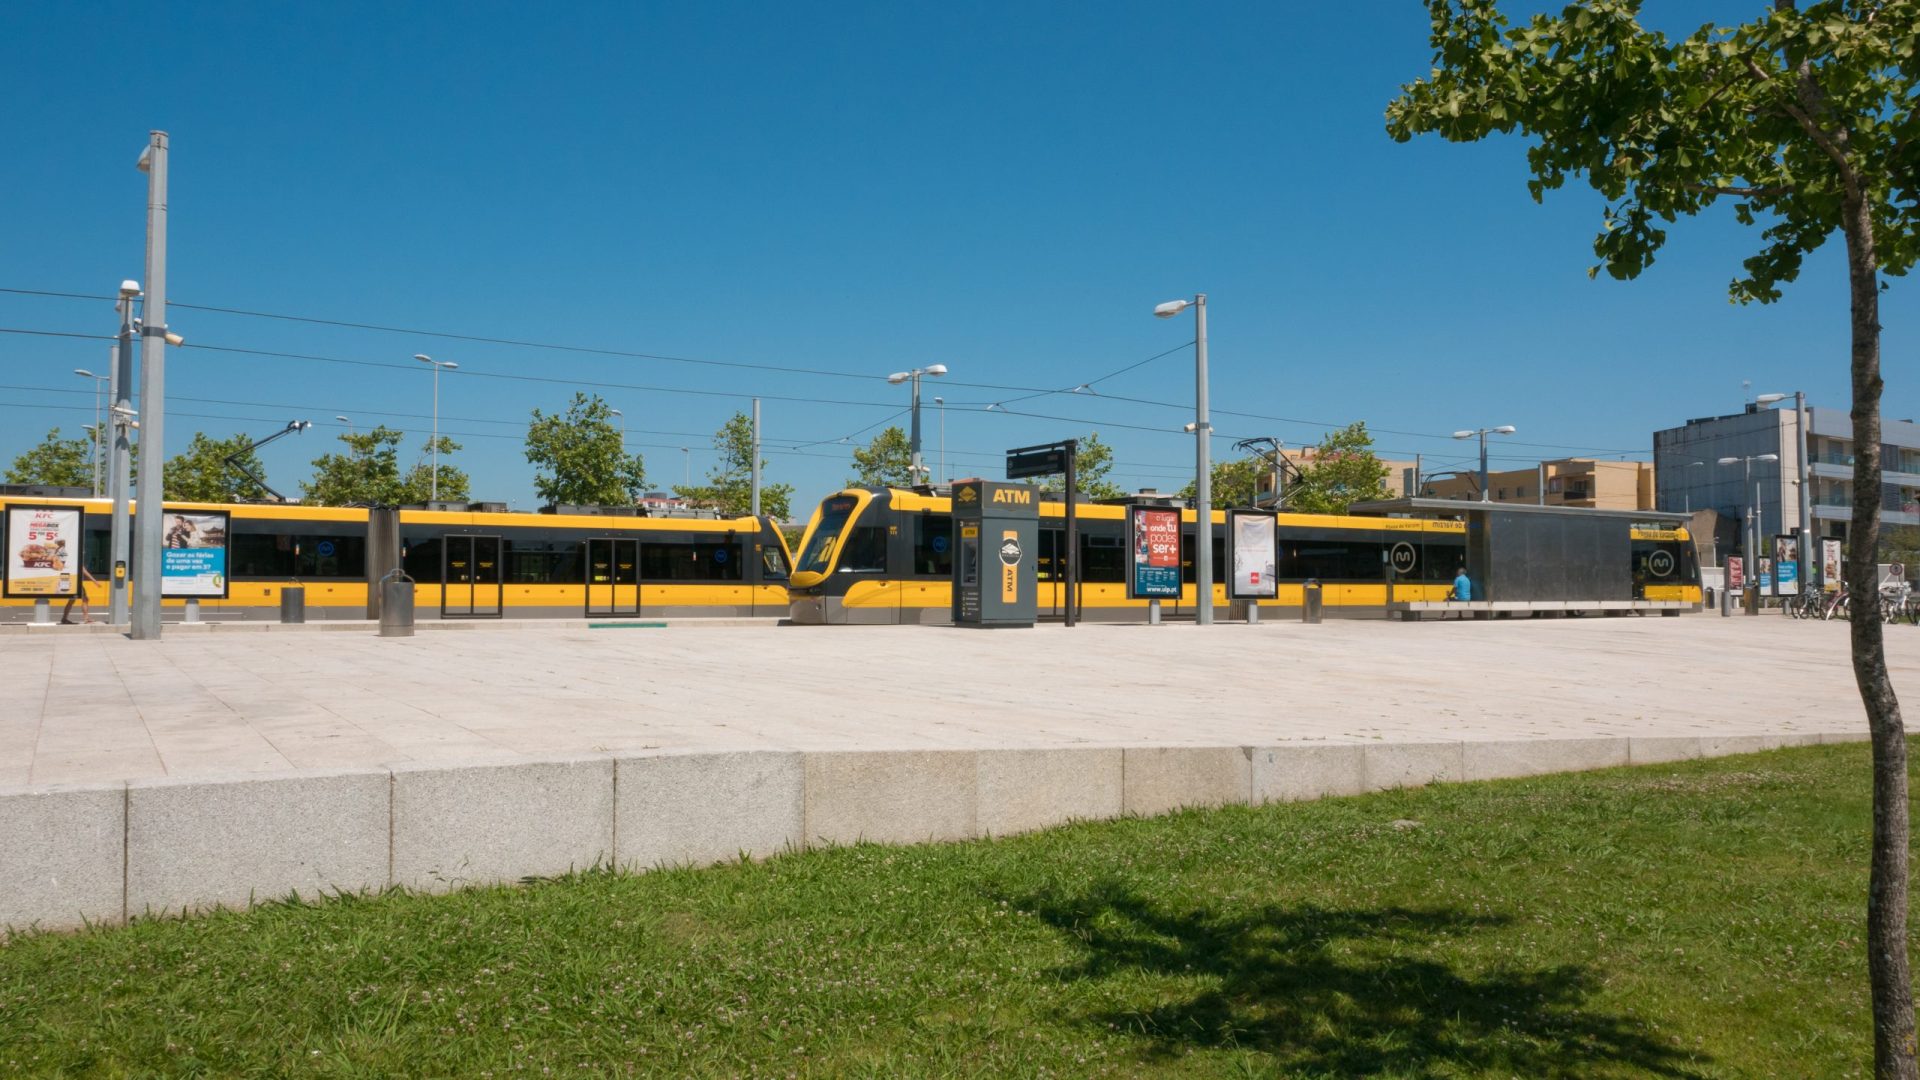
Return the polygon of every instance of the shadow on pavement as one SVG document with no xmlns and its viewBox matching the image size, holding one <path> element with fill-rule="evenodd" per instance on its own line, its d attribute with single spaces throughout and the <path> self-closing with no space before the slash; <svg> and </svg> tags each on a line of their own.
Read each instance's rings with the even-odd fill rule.
<svg viewBox="0 0 1920 1080">
<path fill-rule="evenodd" d="M 1292 908 L 1269 906 L 1252 912 L 1164 911 L 1120 886 L 1107 883 L 1074 896 L 1040 895 L 1013 901 L 1054 927 L 1083 958 L 1055 973 L 1063 980 L 1110 981 L 1108 1000 L 1153 1000 L 1159 1004 L 1109 1009 L 1070 1019 L 1147 1039 L 1150 1057 L 1170 1057 L 1195 1049 L 1240 1049 L 1268 1053 L 1287 1074 L 1442 1076 L 1484 1070 L 1536 1078 L 1624 1074 L 1694 1077 L 1682 1054 L 1658 1038 L 1636 1017 L 1588 1009 L 1596 977 L 1580 966 L 1467 974 L 1427 957 L 1442 942 L 1506 926 L 1511 919 L 1449 910 Z"/>
</svg>

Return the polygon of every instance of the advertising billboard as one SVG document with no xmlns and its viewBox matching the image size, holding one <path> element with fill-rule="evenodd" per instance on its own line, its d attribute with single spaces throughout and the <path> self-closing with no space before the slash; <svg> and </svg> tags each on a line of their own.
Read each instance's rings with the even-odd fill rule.
<svg viewBox="0 0 1920 1080">
<path fill-rule="evenodd" d="M 1793 595 L 1799 593 L 1800 585 L 1798 538 L 1791 535 L 1777 535 L 1774 539 L 1774 567 L 1775 589 L 1777 595 Z"/>
<path fill-rule="evenodd" d="M 230 520 L 227 512 L 215 511 L 182 512 L 169 510 L 163 514 L 161 564 L 162 596 L 172 598 L 198 598 L 227 599 L 228 579 Z"/>
<path fill-rule="evenodd" d="M 1275 576 L 1276 552 L 1275 519 L 1271 514 L 1230 511 L 1228 515 L 1231 568 L 1229 599 L 1249 599 L 1272 598 L 1278 594 Z"/>
<path fill-rule="evenodd" d="M 1822 574 L 1821 579 L 1823 591 L 1838 592 L 1842 586 L 1844 574 L 1842 566 L 1842 541 L 1838 539 L 1822 539 Z"/>
<path fill-rule="evenodd" d="M 82 585 L 81 574 L 85 514 L 81 508 L 14 504 L 7 508 L 5 535 L 5 572 L 4 595 L 9 598 L 64 598 L 78 595 Z"/>
<path fill-rule="evenodd" d="M 1178 510 L 1131 506 L 1128 517 L 1128 545 L 1132 555 L 1128 584 L 1128 599 L 1177 599 L 1181 596 L 1180 519 Z"/>
<path fill-rule="evenodd" d="M 1739 556 L 1728 556 L 1725 560 L 1726 589 L 1733 592 L 1738 592 L 1745 587 L 1743 568 L 1743 559 Z"/>
</svg>

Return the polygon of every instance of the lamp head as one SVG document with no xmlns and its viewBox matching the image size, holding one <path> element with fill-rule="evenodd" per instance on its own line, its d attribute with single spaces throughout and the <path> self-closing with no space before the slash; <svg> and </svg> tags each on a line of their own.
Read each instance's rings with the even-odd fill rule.
<svg viewBox="0 0 1920 1080">
<path fill-rule="evenodd" d="M 183 336 L 169 330 L 164 335 L 164 339 L 167 345 L 177 347 L 185 345 L 185 340 Z"/>
<path fill-rule="evenodd" d="M 351 423 L 350 418 L 344 415 L 335 415 L 335 420 L 345 423 Z"/>
<path fill-rule="evenodd" d="M 944 398 L 940 396 L 935 396 L 933 400 L 937 406 L 944 406 Z"/>
<path fill-rule="evenodd" d="M 1161 303 L 1155 306 L 1152 313 L 1159 318 L 1169 318 L 1179 315 L 1189 306 L 1191 302 L 1183 299 Z"/>
<path fill-rule="evenodd" d="M 1768 453 L 1755 456 L 1754 460 L 1764 462 L 1776 462 L 1780 460 L 1779 455 L 1774 453 Z"/>
<path fill-rule="evenodd" d="M 617 408 L 611 408 L 609 411 L 609 415 L 614 416 L 619 416 L 624 417 L 623 411 Z"/>
<path fill-rule="evenodd" d="M 413 358 L 417 361 L 428 363 L 432 363 L 433 362 L 431 357 L 424 354 L 414 354 Z"/>
<path fill-rule="evenodd" d="M 1454 431 L 1452 437 L 1456 439 L 1465 439 L 1472 438 L 1479 433 L 1471 430 Z"/>
<path fill-rule="evenodd" d="M 90 378 L 98 378 L 90 370 L 84 369 L 74 369 L 73 373 L 80 376 Z"/>
<path fill-rule="evenodd" d="M 1494 433 L 1511 435 L 1517 431 L 1516 427 L 1512 425 L 1503 425 L 1493 429 Z"/>
<path fill-rule="evenodd" d="M 900 384 L 912 377 L 910 372 L 897 372 L 887 376 L 887 381 L 891 384 Z"/>
<path fill-rule="evenodd" d="M 141 288 L 137 281 L 129 279 L 122 282 L 119 288 L 119 295 L 124 299 L 129 299 L 141 295 Z"/>
<path fill-rule="evenodd" d="M 1718 459 L 1717 463 L 1721 465 L 1729 465 L 1739 463 L 1741 458 L 1734 456 L 1723 457 Z"/>
<path fill-rule="evenodd" d="M 1785 399 L 1788 395 L 1780 393 L 1769 393 L 1758 395 L 1755 400 L 1757 404 L 1764 405 L 1769 405 Z"/>
<path fill-rule="evenodd" d="M 948 369 L 946 365 L 942 364 L 934 364 L 929 366 L 925 370 L 925 374 L 936 377 L 944 376 L 948 373 Z"/>
<path fill-rule="evenodd" d="M 1193 422 L 1188 422 L 1183 427 L 1183 431 L 1187 433 L 1192 433 L 1196 431 L 1197 425 Z"/>
<path fill-rule="evenodd" d="M 443 362 L 437 362 L 437 366 L 449 370 L 453 370 L 458 369 L 459 366 L 456 362 L 447 361 Z"/>
</svg>

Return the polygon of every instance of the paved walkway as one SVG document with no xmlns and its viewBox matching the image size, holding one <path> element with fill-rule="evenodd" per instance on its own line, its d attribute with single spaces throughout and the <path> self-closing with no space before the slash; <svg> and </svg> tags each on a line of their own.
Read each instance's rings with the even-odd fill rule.
<svg viewBox="0 0 1920 1080">
<path fill-rule="evenodd" d="M 1864 730 L 1842 624 L 1701 616 L 1397 624 L 1369 621 L 1218 626 L 1046 626 L 1029 631 L 976 631 L 929 627 L 675 626 L 649 629 L 493 628 L 384 640 L 368 633 L 175 634 L 157 643 L 55 629 L 0 634 L 0 787 L 417 763 L 455 765 L 634 750 L 994 748 L 1145 745 L 1194 746 L 1599 736 L 1753 734 Z M 1886 628 L 1896 688 L 1920 692 L 1920 628 Z"/>
</svg>

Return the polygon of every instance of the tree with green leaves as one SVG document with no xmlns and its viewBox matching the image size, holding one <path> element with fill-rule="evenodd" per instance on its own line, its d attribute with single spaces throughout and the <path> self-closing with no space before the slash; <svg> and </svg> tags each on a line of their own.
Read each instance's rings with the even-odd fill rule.
<svg viewBox="0 0 1920 1080">
<path fill-rule="evenodd" d="M 1075 463 L 1075 484 L 1079 495 L 1088 500 L 1122 498 L 1129 494 L 1126 489 L 1107 479 L 1113 467 L 1112 448 L 1100 440 L 1096 430 L 1078 439 Z M 1056 474 L 1036 480 L 1036 486 L 1045 492 L 1056 494 L 1064 490 L 1065 479 L 1063 474 Z"/>
<path fill-rule="evenodd" d="M 1270 473 L 1272 467 L 1266 459 L 1256 456 L 1236 458 L 1213 462 L 1210 471 L 1210 494 L 1213 507 L 1217 509 L 1254 507 L 1260 479 Z M 1196 485 L 1191 481 L 1177 493 L 1180 498 L 1191 500 L 1197 496 Z"/>
<path fill-rule="evenodd" d="M 1303 513 L 1347 514 L 1353 503 L 1386 499 L 1390 494 L 1384 482 L 1390 471 L 1372 451 L 1372 439 L 1363 422 L 1356 422 L 1328 434 L 1317 446 L 1309 459 L 1300 466 L 1299 475 L 1286 489 L 1286 510 Z"/>
<path fill-rule="evenodd" d="M 913 474 L 910 442 L 905 432 L 897 426 L 888 426 L 871 440 L 866 448 L 854 448 L 852 456 L 857 475 L 846 482 L 850 486 L 909 488 L 916 482 Z"/>
<path fill-rule="evenodd" d="M 674 492 L 693 506 L 715 509 L 727 517 L 745 516 L 751 513 L 751 471 L 753 459 L 753 441 L 752 420 L 744 413 L 736 413 L 716 432 L 713 441 L 719 463 L 710 471 L 706 485 L 674 485 Z M 761 513 L 777 520 L 788 520 L 793 486 L 789 484 L 770 484 L 765 481 L 767 461 L 761 458 Z"/>
<path fill-rule="evenodd" d="M 1875 828 L 1866 909 L 1877 1075 L 1919 1077 L 1907 943 L 1909 834 L 1906 749 L 1902 716 L 1886 667 L 1874 566 L 1881 521 L 1882 459 L 1879 293 L 1920 255 L 1920 0 L 1771 0 L 1751 21 L 1728 27 L 1706 26 L 1678 40 L 1639 24 L 1639 0 L 1581 0 L 1554 14 L 1511 23 L 1493 0 L 1427 0 L 1435 62 L 1429 76 L 1407 85 L 1386 111 L 1387 131 L 1398 141 L 1429 132 L 1458 143 L 1517 133 L 1528 142 L 1529 190 L 1536 202 L 1572 178 L 1582 179 L 1605 200 L 1592 273 L 1630 280 L 1646 270 L 1667 241 L 1666 225 L 1729 204 L 1735 222 L 1759 227 L 1758 248 L 1729 286 L 1734 303 L 1772 303 L 1797 278 L 1806 256 L 1837 235 L 1844 243 L 1850 314 L 1854 478 L 1846 577 L 1851 596 L 1851 659 L 1871 730 Z"/>
<path fill-rule="evenodd" d="M 225 439 L 211 438 L 203 432 L 195 432 L 186 450 L 165 462 L 163 468 L 163 496 L 170 501 L 219 502 L 261 501 L 271 497 L 264 487 L 250 479 L 239 469 L 227 463 L 228 458 L 238 455 L 238 462 L 265 480 L 264 467 L 251 448 L 252 440 L 244 434 L 236 434 Z"/>
<path fill-rule="evenodd" d="M 7 483 L 58 486 L 92 487 L 94 480 L 92 458 L 91 428 L 85 438 L 61 439 L 59 427 L 55 427 L 48 432 L 44 439 L 16 457 L 6 474 Z"/>
<path fill-rule="evenodd" d="M 643 456 L 625 453 L 623 429 L 613 421 L 611 407 L 597 395 L 576 392 L 565 414 L 547 415 L 535 407 L 526 438 L 526 459 L 538 468 L 533 485 L 540 498 L 549 504 L 598 505 L 632 505 L 646 489 Z"/>
<path fill-rule="evenodd" d="M 365 433 L 343 433 L 338 440 L 346 445 L 346 452 L 324 454 L 312 462 L 313 476 L 302 485 L 304 502 L 321 505 L 371 505 L 390 506 L 427 502 L 433 490 L 431 440 L 423 447 L 420 459 L 403 475 L 399 465 L 399 448 L 405 437 L 405 432 L 380 426 Z M 465 471 L 448 463 L 447 459 L 461 447 L 447 436 L 439 436 L 438 492 L 442 501 L 462 501 L 469 497 L 470 481 Z"/>
</svg>

